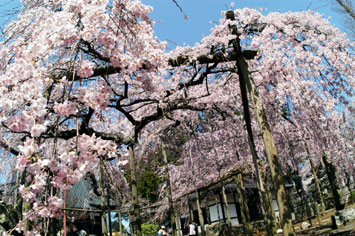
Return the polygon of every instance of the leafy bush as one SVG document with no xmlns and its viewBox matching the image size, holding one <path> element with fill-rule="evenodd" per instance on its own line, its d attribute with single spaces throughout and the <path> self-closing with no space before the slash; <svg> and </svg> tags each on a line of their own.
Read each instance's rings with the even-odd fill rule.
<svg viewBox="0 0 355 236">
<path fill-rule="evenodd" d="M 142 225 L 142 235 L 145 236 L 153 236 L 158 234 L 159 226 L 154 224 L 149 223 L 145 223 L 143 224 Z"/>
</svg>

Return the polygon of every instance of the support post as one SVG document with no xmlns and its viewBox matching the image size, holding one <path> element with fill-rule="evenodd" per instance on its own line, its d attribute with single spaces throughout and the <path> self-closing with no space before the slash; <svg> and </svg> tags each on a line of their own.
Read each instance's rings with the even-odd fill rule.
<svg viewBox="0 0 355 236">
<path fill-rule="evenodd" d="M 167 191 L 169 207 L 169 212 L 172 229 L 172 234 L 175 236 L 176 236 L 176 228 L 174 212 L 175 212 L 173 204 L 172 192 L 171 187 L 169 171 L 167 154 L 165 149 L 165 145 L 163 140 L 161 138 L 162 152 L 164 160 L 165 170 L 165 177 L 167 185 Z"/>
<path fill-rule="evenodd" d="M 285 178 L 282 172 L 282 168 L 276 147 L 268 121 L 258 92 L 255 84 L 251 76 L 248 65 L 240 44 L 240 40 L 237 36 L 237 39 L 233 40 L 233 46 L 234 50 L 237 54 L 236 62 L 238 71 L 239 79 L 242 79 L 246 83 L 248 91 L 250 95 L 256 116 L 263 139 L 266 155 L 267 156 L 271 172 L 272 180 L 276 193 L 280 214 L 281 227 L 282 227 L 284 236 L 295 236 L 292 220 L 290 203 L 289 203 L 285 187 Z M 234 12 L 229 10 L 226 14 L 227 18 L 231 20 L 235 20 Z"/>
<path fill-rule="evenodd" d="M 241 173 L 238 173 L 236 177 L 235 176 L 235 181 L 237 186 L 236 191 L 237 189 L 237 197 L 239 205 L 241 209 L 241 219 L 244 229 L 244 235 L 251 236 L 253 235 L 250 220 L 249 208 L 247 203 L 247 199 L 244 185 L 242 175 Z"/>
<path fill-rule="evenodd" d="M 134 147 L 132 144 L 128 146 L 130 159 L 129 165 L 130 169 L 131 179 L 131 184 L 133 200 L 133 212 L 134 218 L 132 222 L 133 225 L 137 236 L 142 236 L 141 225 L 141 221 L 139 205 L 138 193 L 137 186 L 136 167 L 136 162 L 134 152 Z"/>
<path fill-rule="evenodd" d="M 102 211 L 101 215 L 102 214 L 101 218 L 102 224 L 103 233 L 104 235 L 108 235 L 107 225 L 107 221 L 105 207 L 105 201 L 106 199 L 105 194 L 106 196 L 105 191 L 104 175 L 103 164 L 103 159 L 101 156 L 100 161 L 100 189 L 101 197 L 100 195 Z"/>
</svg>

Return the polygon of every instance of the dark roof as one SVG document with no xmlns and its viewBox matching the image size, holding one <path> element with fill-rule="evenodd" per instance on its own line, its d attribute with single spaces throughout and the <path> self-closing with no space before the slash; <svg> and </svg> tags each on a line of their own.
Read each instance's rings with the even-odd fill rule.
<svg viewBox="0 0 355 236">
<path fill-rule="evenodd" d="M 100 197 L 99 197 L 94 194 L 90 194 L 89 192 L 90 192 L 92 188 L 89 182 L 86 178 L 82 178 L 79 182 L 72 187 L 70 191 L 67 192 L 66 203 L 67 207 L 70 208 L 90 209 L 97 209 L 97 208 L 93 206 L 97 206 L 101 205 Z"/>
</svg>

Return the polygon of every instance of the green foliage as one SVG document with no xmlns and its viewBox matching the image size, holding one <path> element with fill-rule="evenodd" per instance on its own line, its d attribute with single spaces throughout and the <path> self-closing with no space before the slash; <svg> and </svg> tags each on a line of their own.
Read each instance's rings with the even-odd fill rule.
<svg viewBox="0 0 355 236">
<path fill-rule="evenodd" d="M 152 202 L 156 202 L 158 198 L 158 187 L 162 181 L 159 177 L 157 173 L 147 170 L 145 170 L 140 176 L 140 180 L 137 184 L 138 194 L 142 197 L 146 199 L 148 199 Z"/>
<path fill-rule="evenodd" d="M 159 228 L 159 226 L 154 224 L 149 223 L 145 223 L 141 225 L 142 229 L 142 235 L 145 236 L 152 236 L 157 235 Z"/>
<path fill-rule="evenodd" d="M 18 216 L 16 211 L 14 207 L 13 206 L 2 201 L 0 201 L 0 229 L 6 230 L 6 231 L 11 229 L 15 227 L 18 221 Z"/>
<path fill-rule="evenodd" d="M 355 192 L 353 192 L 351 196 L 349 196 L 348 202 L 354 203 L 355 201 Z"/>
</svg>

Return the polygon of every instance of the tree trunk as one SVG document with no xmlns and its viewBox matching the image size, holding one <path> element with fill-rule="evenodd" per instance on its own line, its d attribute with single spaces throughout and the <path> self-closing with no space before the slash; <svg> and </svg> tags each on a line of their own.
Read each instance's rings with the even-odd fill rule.
<svg viewBox="0 0 355 236">
<path fill-rule="evenodd" d="M 239 172 L 235 178 L 235 179 L 237 187 L 236 186 L 237 194 L 237 200 L 240 206 L 241 210 L 241 220 L 244 227 L 244 235 L 253 236 L 252 229 L 250 222 L 250 217 L 246 194 L 244 185 L 241 172 L 240 174 Z"/>
<path fill-rule="evenodd" d="M 128 145 L 130 160 L 129 165 L 130 169 L 131 181 L 132 194 L 133 200 L 133 212 L 134 218 L 133 220 L 131 219 L 133 227 L 137 236 L 142 236 L 141 227 L 141 221 L 139 205 L 138 193 L 137 186 L 136 167 L 136 162 L 134 153 L 134 149 L 133 145 Z"/>
<path fill-rule="evenodd" d="M 168 160 L 165 148 L 165 144 L 164 144 L 163 140 L 161 140 L 162 150 L 162 152 L 164 160 L 164 164 L 166 169 L 165 174 L 166 172 L 166 177 L 165 177 L 167 185 L 167 190 L 169 206 L 169 213 L 171 222 L 172 230 L 173 235 L 176 236 L 176 229 L 174 212 L 175 212 L 173 204 L 172 193 L 170 181 L 170 178 L 168 164 Z"/>
<path fill-rule="evenodd" d="M 102 223 L 103 234 L 106 235 L 108 235 L 107 225 L 107 221 L 105 207 L 106 206 L 105 201 L 106 200 L 105 193 L 105 188 L 103 168 L 103 160 L 104 159 L 100 158 L 100 191 L 101 195 L 100 197 L 101 201 L 102 213 L 101 219 Z"/>
<path fill-rule="evenodd" d="M 339 185 L 337 173 L 335 166 L 330 162 L 328 162 L 328 154 L 324 152 L 322 156 L 322 159 L 325 166 L 326 171 L 331 188 L 333 194 L 333 198 L 335 206 L 337 211 L 339 210 L 343 210 L 345 206 L 344 202 L 342 198 L 342 194 Z"/>
<path fill-rule="evenodd" d="M 237 65 L 238 69 L 239 79 L 243 79 L 246 83 L 251 96 L 251 98 L 259 125 L 260 130 L 262 134 L 265 147 L 266 156 L 267 156 L 271 172 L 272 180 L 274 188 L 275 188 L 278 206 L 279 207 L 281 227 L 282 227 L 284 236 L 295 235 L 293 228 L 291 213 L 291 209 L 287 197 L 287 193 L 285 187 L 285 180 L 284 176 L 282 172 L 282 167 L 280 162 L 275 144 L 266 116 L 265 112 L 262 106 L 262 102 L 257 91 L 255 84 L 251 77 L 249 72 L 248 65 L 243 55 L 241 50 L 238 50 Z"/>
</svg>

